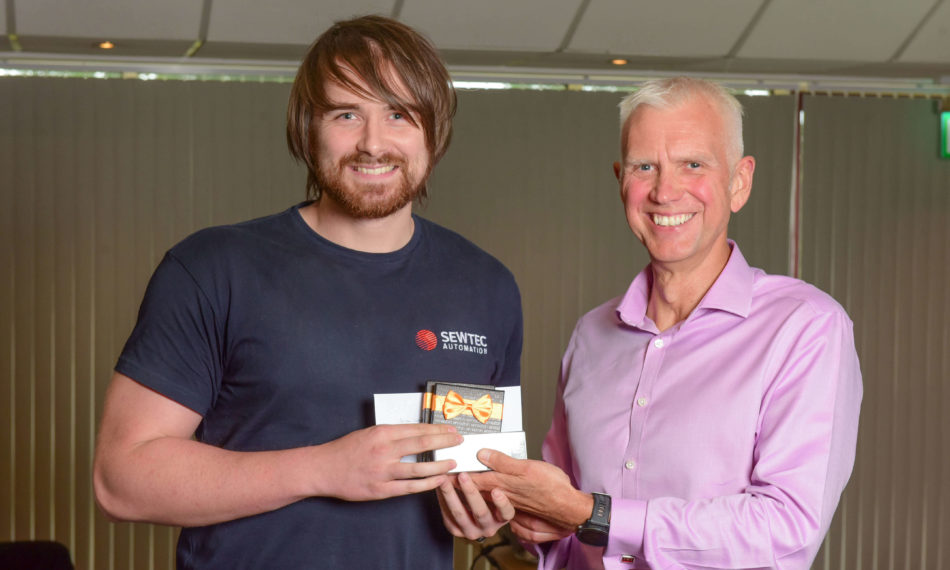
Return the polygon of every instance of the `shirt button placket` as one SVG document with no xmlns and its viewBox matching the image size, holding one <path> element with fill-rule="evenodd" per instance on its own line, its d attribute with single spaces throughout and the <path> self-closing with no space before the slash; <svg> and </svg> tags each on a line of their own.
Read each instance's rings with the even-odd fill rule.
<svg viewBox="0 0 950 570">
<path fill-rule="evenodd" d="M 650 400 L 651 393 L 664 359 L 664 354 L 662 350 L 666 343 L 665 339 L 657 336 L 645 340 L 647 344 L 641 345 L 645 351 L 645 359 L 640 370 L 639 385 L 630 403 L 631 407 L 630 420 L 630 438 L 625 450 L 625 457 L 621 471 L 622 489 L 622 495 L 632 497 L 637 495 L 639 491 L 638 463 L 635 459 L 639 456 L 640 446 L 643 436 L 647 413 L 645 409 Z"/>
</svg>

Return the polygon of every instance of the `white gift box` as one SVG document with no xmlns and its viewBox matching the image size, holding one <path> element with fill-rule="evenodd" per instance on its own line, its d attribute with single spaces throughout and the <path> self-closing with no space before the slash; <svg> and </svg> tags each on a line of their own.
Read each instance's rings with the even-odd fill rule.
<svg viewBox="0 0 950 570">
<path fill-rule="evenodd" d="M 502 418 L 501 432 L 465 435 L 463 443 L 454 447 L 434 451 L 433 456 L 434 460 L 454 459 L 458 465 L 451 472 L 461 472 L 484 471 L 488 469 L 475 458 L 478 450 L 485 448 L 496 450 L 518 459 L 527 459 L 525 435 L 522 426 L 521 386 L 495 388 L 505 390 L 504 411 Z M 395 394 L 374 394 L 375 420 L 377 425 L 392 424 L 420 423 L 423 397 L 423 393 L 399 393 Z M 402 462 L 417 462 L 417 456 L 402 457 Z"/>
</svg>

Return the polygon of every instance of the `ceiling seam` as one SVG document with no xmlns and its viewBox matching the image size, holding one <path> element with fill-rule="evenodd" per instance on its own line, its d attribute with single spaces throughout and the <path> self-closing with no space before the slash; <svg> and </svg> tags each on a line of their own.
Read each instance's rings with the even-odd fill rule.
<svg viewBox="0 0 950 570">
<path fill-rule="evenodd" d="M 22 48 L 16 31 L 16 23 L 14 5 L 14 0 L 6 0 L 5 6 L 6 20 L 6 35 L 13 51 L 21 52 Z"/>
<path fill-rule="evenodd" d="M 564 37 L 555 52 L 558 53 L 564 52 L 570 44 L 582 18 L 583 18 L 590 3 L 590 0 L 581 0 L 577 10 L 566 32 Z"/>
<path fill-rule="evenodd" d="M 759 7 L 745 27 L 732 47 L 725 56 L 730 59 L 735 58 L 746 42 L 773 0 L 763 0 Z"/>
<path fill-rule="evenodd" d="M 202 13 L 199 27 L 198 38 L 193 42 L 184 55 L 185 58 L 190 58 L 195 56 L 207 40 L 210 23 L 210 17 L 213 0 L 204 0 L 202 7 Z"/>
<path fill-rule="evenodd" d="M 914 28 L 908 35 L 895 52 L 887 61 L 890 62 L 895 62 L 901 57 L 912 42 L 917 36 L 936 11 L 945 0 L 936 0 L 927 12 L 923 16 Z"/>
<path fill-rule="evenodd" d="M 400 20 L 401 14 L 404 4 L 404 0 L 396 0 L 393 7 L 391 14 L 391 18 L 395 20 Z"/>
</svg>

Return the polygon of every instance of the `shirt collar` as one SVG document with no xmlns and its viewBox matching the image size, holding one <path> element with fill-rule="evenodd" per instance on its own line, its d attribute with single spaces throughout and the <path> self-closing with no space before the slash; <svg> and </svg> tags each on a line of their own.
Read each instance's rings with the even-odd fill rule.
<svg viewBox="0 0 950 570">
<path fill-rule="evenodd" d="M 751 307 L 754 272 L 741 253 L 737 244 L 732 240 L 727 240 L 731 249 L 729 260 L 717 279 L 696 308 L 727 311 L 744 318 L 748 316 Z M 650 285 L 652 280 L 652 273 L 648 264 L 635 278 L 617 306 L 617 316 L 623 322 L 631 326 L 644 329 L 654 329 L 652 322 L 648 323 L 646 315 Z"/>
</svg>

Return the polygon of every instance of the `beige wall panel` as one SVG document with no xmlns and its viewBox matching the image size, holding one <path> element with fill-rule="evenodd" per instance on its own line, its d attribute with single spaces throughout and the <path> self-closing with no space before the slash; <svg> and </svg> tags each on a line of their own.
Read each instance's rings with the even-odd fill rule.
<svg viewBox="0 0 950 570">
<path fill-rule="evenodd" d="M 740 97 L 744 107 L 744 154 L 753 156 L 756 160 L 752 191 L 747 204 L 730 219 L 729 234 L 739 245 L 743 254 L 751 265 L 775 274 L 789 274 L 789 238 L 793 183 L 794 129 L 797 118 L 796 97 L 791 95 L 763 97 Z"/>
<path fill-rule="evenodd" d="M 12 499 L 14 492 L 15 449 L 16 433 L 14 428 L 15 390 L 16 384 L 13 380 L 15 368 L 14 353 L 14 282 L 15 248 L 12 237 L 16 215 L 11 193 L 4 190 L 2 198 L 9 201 L 0 210 L 0 380 L 0 449 L 0 538 L 12 536 L 15 517 Z M 7 140 L 12 138 L 13 124 L 11 112 L 0 112 L 0 159 L 0 179 L 5 189 L 16 164 Z M 0 109 L 13 107 L 13 94 L 0 90 Z"/>
</svg>

